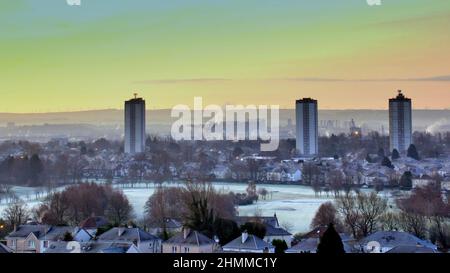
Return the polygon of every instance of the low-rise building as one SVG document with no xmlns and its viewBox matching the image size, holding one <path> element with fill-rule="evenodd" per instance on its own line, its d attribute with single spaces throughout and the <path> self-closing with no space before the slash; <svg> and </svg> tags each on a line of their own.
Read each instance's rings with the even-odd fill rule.
<svg viewBox="0 0 450 273">
<path fill-rule="evenodd" d="M 245 230 L 241 236 L 235 239 L 222 247 L 223 252 L 234 253 L 275 253 L 275 248 L 273 245 L 254 235 L 248 234 Z"/>
<path fill-rule="evenodd" d="M 192 230 L 188 228 L 184 228 L 181 232 L 172 237 L 163 243 L 163 248 L 162 246 L 163 253 L 214 253 L 217 249 L 217 242 L 209 238 L 201 233 L 197 231 Z"/>
<path fill-rule="evenodd" d="M 41 225 L 37 224 L 35 225 L 29 224 L 27 225 L 22 225 L 18 227 L 6 237 L 7 242 L 7 246 L 11 249 L 16 253 L 43 253 L 49 246 L 51 242 L 63 241 L 68 233 L 72 237 L 75 229 L 75 228 L 67 226 L 55 226 Z"/>
</svg>

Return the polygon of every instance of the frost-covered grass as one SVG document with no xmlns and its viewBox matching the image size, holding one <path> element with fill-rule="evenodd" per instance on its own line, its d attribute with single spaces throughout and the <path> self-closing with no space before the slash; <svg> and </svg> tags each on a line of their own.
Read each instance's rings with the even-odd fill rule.
<svg viewBox="0 0 450 273">
<path fill-rule="evenodd" d="M 333 201 L 333 197 L 331 194 L 327 197 L 323 192 L 321 196 L 315 196 L 314 192 L 310 187 L 293 185 L 259 185 L 264 188 L 270 193 L 266 196 L 266 200 L 261 199 L 256 203 L 252 205 L 239 207 L 239 215 L 246 216 L 251 216 L 257 214 L 264 216 L 271 216 L 276 213 L 281 225 L 287 224 L 290 228 L 290 233 L 304 232 L 308 231 L 310 223 L 316 211 L 321 204 L 328 201 Z M 133 206 L 136 217 L 141 218 L 144 213 L 144 207 L 145 203 L 155 190 L 154 184 L 139 184 L 132 188 L 127 187 L 122 189 Z M 42 201 L 42 197 L 36 200 L 36 191 L 44 192 L 44 188 L 14 187 L 13 189 L 16 195 L 25 201 L 31 209 Z M 245 184 L 218 182 L 214 182 L 213 185 L 218 191 L 240 193 L 245 192 L 247 185 Z M 7 205 L 4 199 L 0 205 L 0 214 Z M 167 183 L 166 186 L 175 186 L 180 185 L 179 183 Z M 382 196 L 390 197 L 390 192 L 383 192 Z"/>
</svg>

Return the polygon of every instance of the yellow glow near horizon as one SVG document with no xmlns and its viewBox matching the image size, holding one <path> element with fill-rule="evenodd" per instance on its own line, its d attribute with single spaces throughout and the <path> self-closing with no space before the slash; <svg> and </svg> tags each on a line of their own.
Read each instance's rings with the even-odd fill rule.
<svg viewBox="0 0 450 273">
<path fill-rule="evenodd" d="M 447 29 L 450 24 L 450 1 L 399 0 L 394 3 L 388 2 L 379 7 L 368 7 L 364 1 L 332 2 L 323 0 L 315 1 L 243 1 L 234 0 L 213 2 L 193 0 L 186 1 L 138 0 L 126 2 L 117 0 L 88 2 L 77 8 L 51 2 L 17 0 L 13 2 L 0 2 L 0 112 L 47 112 L 113 108 L 123 108 L 123 101 L 137 92 L 145 98 L 149 109 L 170 108 L 177 104 L 191 105 L 195 96 L 202 96 L 205 104 L 276 104 L 284 108 L 293 108 L 295 100 L 301 97 L 313 97 L 319 100 L 319 107 L 323 109 L 386 109 L 388 99 L 396 94 L 396 89 L 402 89 L 413 101 L 414 108 L 450 109 L 450 36 Z"/>
</svg>

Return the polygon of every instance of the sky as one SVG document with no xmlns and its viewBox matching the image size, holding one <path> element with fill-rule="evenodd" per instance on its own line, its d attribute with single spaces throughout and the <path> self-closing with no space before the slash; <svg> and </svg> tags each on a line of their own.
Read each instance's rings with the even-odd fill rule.
<svg viewBox="0 0 450 273">
<path fill-rule="evenodd" d="M 381 6 L 369 6 L 365 0 L 330 1 L 324 0 L 81 0 L 81 6 L 69 6 L 65 0 L 16 0 L 0 2 L 0 112 L 28 113 L 123 108 L 123 102 L 136 92 L 147 100 L 147 107 L 151 109 L 171 108 L 178 104 L 192 105 L 195 96 L 202 96 L 204 104 L 278 105 L 282 108 L 294 108 L 296 99 L 306 97 L 318 99 L 320 109 L 387 109 L 387 99 L 396 95 L 399 88 L 412 100 L 415 109 L 450 109 L 450 1 L 436 0 L 382 0 Z"/>
</svg>

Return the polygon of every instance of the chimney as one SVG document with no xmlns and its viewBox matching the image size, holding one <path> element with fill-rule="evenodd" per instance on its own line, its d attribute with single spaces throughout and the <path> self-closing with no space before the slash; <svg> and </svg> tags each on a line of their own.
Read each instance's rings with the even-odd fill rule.
<svg viewBox="0 0 450 273">
<path fill-rule="evenodd" d="M 242 244 L 243 244 L 247 241 L 248 237 L 248 232 L 246 231 L 245 230 L 242 234 L 241 238 L 242 240 Z"/>
<path fill-rule="evenodd" d="M 183 229 L 183 238 L 186 239 L 188 238 L 186 237 L 188 237 L 190 233 L 190 229 L 186 227 L 184 228 Z"/>
<path fill-rule="evenodd" d="M 17 225 L 15 224 L 14 223 L 13 232 L 16 232 L 17 230 Z"/>
</svg>

